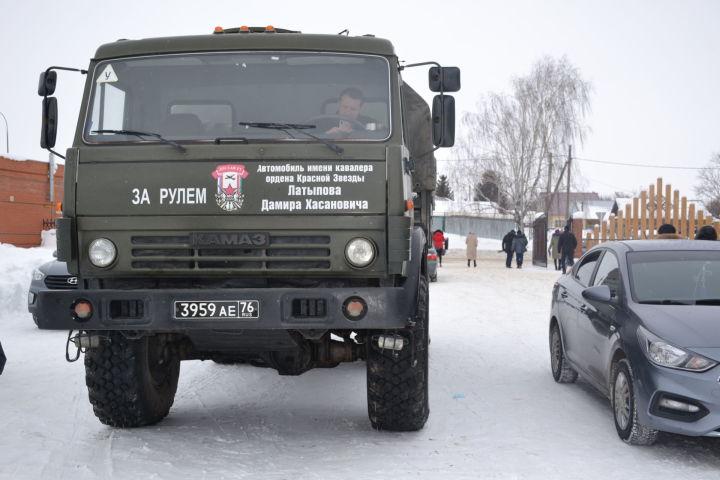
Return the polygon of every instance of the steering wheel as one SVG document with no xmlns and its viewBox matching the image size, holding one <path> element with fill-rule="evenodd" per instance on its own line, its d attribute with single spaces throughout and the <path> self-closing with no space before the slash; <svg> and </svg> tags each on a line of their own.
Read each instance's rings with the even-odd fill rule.
<svg viewBox="0 0 720 480">
<path fill-rule="evenodd" d="M 344 121 L 353 126 L 353 130 L 357 130 L 366 131 L 366 126 L 359 121 L 341 115 L 333 114 L 324 114 L 311 117 L 307 121 L 307 123 L 315 124 L 319 130 L 325 131 L 338 126 L 340 121 Z"/>
</svg>

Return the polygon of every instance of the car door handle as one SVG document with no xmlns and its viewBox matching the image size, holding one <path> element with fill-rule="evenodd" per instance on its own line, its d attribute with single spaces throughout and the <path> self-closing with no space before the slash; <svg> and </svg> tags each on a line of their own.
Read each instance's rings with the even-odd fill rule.
<svg viewBox="0 0 720 480">
<path fill-rule="evenodd" d="M 588 309 L 586 304 L 582 304 L 580 307 L 580 311 L 585 314 L 589 313 L 588 312 Z"/>
<path fill-rule="evenodd" d="M 568 295 L 567 291 L 562 291 L 560 295 L 563 299 L 567 298 L 568 296 Z"/>
</svg>

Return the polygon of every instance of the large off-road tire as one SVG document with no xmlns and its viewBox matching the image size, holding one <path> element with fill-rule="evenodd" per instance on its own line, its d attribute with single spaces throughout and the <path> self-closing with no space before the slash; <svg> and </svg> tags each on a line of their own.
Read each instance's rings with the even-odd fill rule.
<svg viewBox="0 0 720 480">
<path fill-rule="evenodd" d="M 564 348 L 558 324 L 553 323 L 551 327 L 549 337 L 551 364 L 552 373 L 554 380 L 558 383 L 572 383 L 577 380 L 578 374 L 568 363 L 564 353 Z"/>
<path fill-rule="evenodd" d="M 418 288 L 418 298 L 413 327 L 392 331 L 382 331 L 384 335 L 396 334 L 403 337 L 405 345 L 400 351 L 379 348 L 377 342 L 378 332 L 370 337 L 367 347 L 367 382 L 368 414 L 373 428 L 380 430 L 403 431 L 416 431 L 422 428 L 426 422 L 429 414 L 428 381 L 428 333 L 429 319 L 428 312 L 429 306 L 428 281 L 426 275 L 421 275 Z"/>
<path fill-rule="evenodd" d="M 95 414 L 102 423 L 110 426 L 127 428 L 144 426 L 154 424 L 166 417 L 173 402 L 177 387 L 180 368 L 180 359 L 174 353 L 171 343 L 166 343 L 162 335 L 144 336 L 138 339 L 130 339 L 117 332 L 109 332 L 109 342 L 105 342 L 99 347 L 88 350 L 85 355 L 86 382 L 90 400 Z"/>
<path fill-rule="evenodd" d="M 627 443 L 633 445 L 652 445 L 657 439 L 659 431 L 640 424 L 637 417 L 637 406 L 634 388 L 634 379 L 631 366 L 626 359 L 620 359 L 613 368 L 611 399 L 616 429 L 620 438 Z"/>
</svg>

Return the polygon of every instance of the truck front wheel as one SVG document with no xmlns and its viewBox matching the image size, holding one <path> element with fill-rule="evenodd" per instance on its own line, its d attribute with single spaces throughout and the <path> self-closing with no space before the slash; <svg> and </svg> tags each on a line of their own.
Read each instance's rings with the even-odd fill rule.
<svg viewBox="0 0 720 480">
<path fill-rule="evenodd" d="M 103 424 L 123 428 L 144 426 L 154 424 L 166 417 L 173 402 L 177 387 L 180 368 L 180 361 L 171 344 L 163 335 L 143 336 L 137 339 L 127 338 L 119 332 L 109 332 L 109 341 L 96 348 L 88 350 L 85 355 L 86 382 L 88 389 L 90 402 L 93 406 L 94 413 Z"/>
<path fill-rule="evenodd" d="M 380 430 L 403 431 L 416 431 L 422 429 L 429 415 L 428 383 L 428 320 L 429 298 L 427 277 L 421 274 L 418 287 L 418 299 L 414 319 L 414 326 L 394 331 L 373 332 L 367 344 L 367 381 L 368 413 L 373 428 Z M 403 338 L 404 347 L 400 351 L 380 347 L 377 340 L 380 335 L 397 335 Z"/>
</svg>

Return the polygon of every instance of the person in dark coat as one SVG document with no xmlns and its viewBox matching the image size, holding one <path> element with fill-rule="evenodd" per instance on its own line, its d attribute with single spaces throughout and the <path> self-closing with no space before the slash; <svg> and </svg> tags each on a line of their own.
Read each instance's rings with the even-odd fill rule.
<svg viewBox="0 0 720 480">
<path fill-rule="evenodd" d="M 503 237 L 502 242 L 502 251 L 506 253 L 506 267 L 511 268 L 512 259 L 513 253 L 512 246 L 512 242 L 515 237 L 515 232 L 516 231 L 512 230 Z"/>
<path fill-rule="evenodd" d="M 524 234 L 522 230 L 518 230 L 516 235 L 512 242 L 511 246 L 511 250 L 515 253 L 516 257 L 516 264 L 518 269 L 522 268 L 524 252 L 527 251 L 527 247 L 528 241 Z"/>
<path fill-rule="evenodd" d="M 698 230 L 696 235 L 694 239 L 697 240 L 717 240 L 717 233 L 714 227 L 709 225 L 705 225 Z"/>
<path fill-rule="evenodd" d="M 574 252 L 577 246 L 577 241 L 574 235 L 570 230 L 569 226 L 565 226 L 564 231 L 560 236 L 558 243 L 558 246 L 561 254 L 560 265 L 564 275 L 566 272 L 566 268 L 573 265 Z"/>
</svg>

